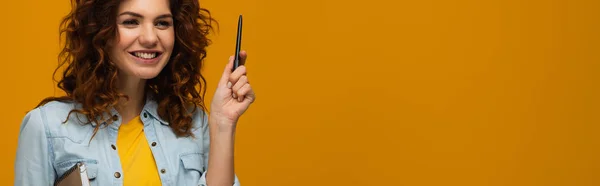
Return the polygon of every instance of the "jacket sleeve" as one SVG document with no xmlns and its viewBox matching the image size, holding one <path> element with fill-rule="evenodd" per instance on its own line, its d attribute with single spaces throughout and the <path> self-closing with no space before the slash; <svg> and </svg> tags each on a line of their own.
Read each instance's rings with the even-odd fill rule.
<svg viewBox="0 0 600 186">
<path fill-rule="evenodd" d="M 27 113 L 22 122 L 18 139 L 18 144 L 14 170 L 15 179 L 14 180 L 14 185 L 25 186 L 34 186 L 52 185 L 55 179 L 55 174 L 51 160 L 50 153 L 52 149 L 51 144 L 48 140 L 48 131 L 45 124 L 45 115 L 39 107 Z"/>
<path fill-rule="evenodd" d="M 202 139 L 202 146 L 204 154 L 203 155 L 204 163 L 203 161 L 204 169 L 204 170 L 208 170 L 208 157 L 210 145 L 210 141 L 208 123 L 208 117 L 209 116 L 204 113 L 202 115 L 202 124 L 199 132 L 201 133 Z M 207 186 L 206 179 L 207 171 L 205 171 L 201 177 L 200 179 L 199 186 Z M 238 179 L 237 175 L 234 174 L 234 182 L 233 186 L 240 186 L 240 183 Z"/>
</svg>

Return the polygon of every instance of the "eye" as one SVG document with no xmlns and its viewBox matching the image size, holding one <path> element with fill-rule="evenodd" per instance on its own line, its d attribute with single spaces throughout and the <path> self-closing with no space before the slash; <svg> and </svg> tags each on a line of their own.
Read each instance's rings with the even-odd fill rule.
<svg viewBox="0 0 600 186">
<path fill-rule="evenodd" d="M 156 22 L 155 26 L 159 27 L 160 28 L 167 28 L 171 26 L 171 23 L 168 21 L 159 21 L 157 22 Z"/>
<path fill-rule="evenodd" d="M 139 24 L 137 20 L 133 19 L 128 19 L 130 20 L 126 20 L 122 22 L 123 25 L 130 26 L 138 25 Z"/>
</svg>

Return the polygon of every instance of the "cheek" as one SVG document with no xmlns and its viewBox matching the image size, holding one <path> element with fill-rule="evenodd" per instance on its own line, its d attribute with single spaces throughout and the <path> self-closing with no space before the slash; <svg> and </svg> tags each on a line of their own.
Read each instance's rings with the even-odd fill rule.
<svg viewBox="0 0 600 186">
<path fill-rule="evenodd" d="M 135 42 L 135 38 L 137 37 L 137 33 L 130 29 L 119 29 L 117 33 L 117 36 L 113 41 L 111 45 L 110 54 L 109 54 L 112 61 L 121 69 L 126 68 L 126 62 L 128 57 L 127 50 L 129 47 L 133 45 L 133 42 Z"/>
<path fill-rule="evenodd" d="M 137 31 L 136 31 L 132 29 L 120 29 L 118 33 L 118 42 L 116 46 L 122 50 L 120 51 L 124 51 L 133 44 L 138 35 Z"/>
<path fill-rule="evenodd" d="M 161 43 L 167 52 L 171 53 L 174 46 L 175 34 L 174 36 L 174 31 L 172 28 L 170 29 L 165 30 L 159 35 Z"/>
</svg>

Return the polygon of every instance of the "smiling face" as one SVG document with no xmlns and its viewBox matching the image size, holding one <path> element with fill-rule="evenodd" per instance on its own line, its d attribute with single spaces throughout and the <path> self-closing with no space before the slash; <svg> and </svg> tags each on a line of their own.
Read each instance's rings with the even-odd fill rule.
<svg viewBox="0 0 600 186">
<path fill-rule="evenodd" d="M 124 75 L 132 78 L 149 79 L 156 77 L 167 63 L 173 51 L 175 34 L 174 35 L 173 21 L 168 0 L 124 0 L 119 6 L 117 17 L 117 37 L 111 45 L 109 54 L 111 59 L 117 66 L 121 75 Z"/>
</svg>

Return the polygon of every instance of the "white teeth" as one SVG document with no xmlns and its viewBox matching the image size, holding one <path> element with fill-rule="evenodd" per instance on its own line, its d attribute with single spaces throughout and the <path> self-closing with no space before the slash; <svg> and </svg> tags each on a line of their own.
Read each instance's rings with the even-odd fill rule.
<svg viewBox="0 0 600 186">
<path fill-rule="evenodd" d="M 139 52 L 135 52 L 134 55 L 138 57 L 146 59 L 150 59 L 155 58 L 157 53 L 149 53 Z"/>
</svg>

